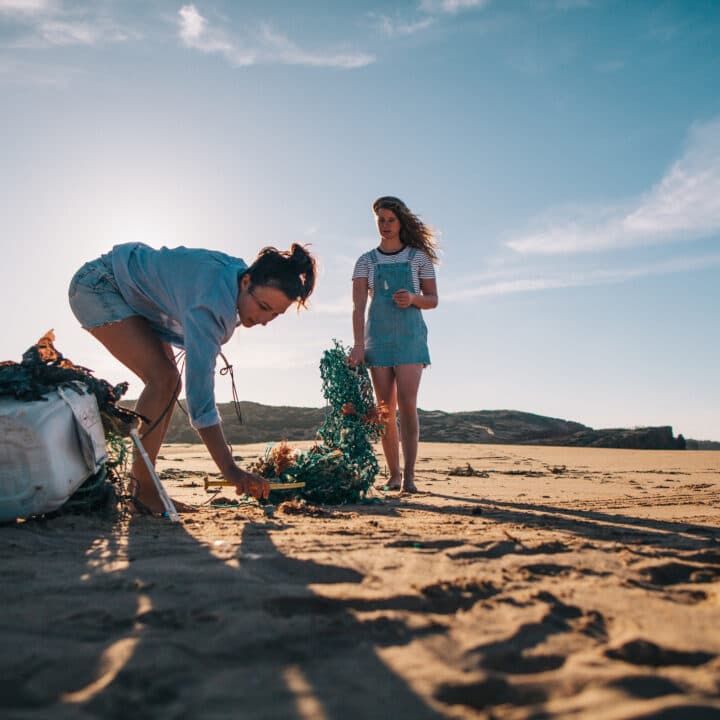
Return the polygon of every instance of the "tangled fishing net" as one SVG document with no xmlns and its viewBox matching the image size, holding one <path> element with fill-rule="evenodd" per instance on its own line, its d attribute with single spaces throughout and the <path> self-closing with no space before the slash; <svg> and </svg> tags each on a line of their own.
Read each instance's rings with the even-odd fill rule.
<svg viewBox="0 0 720 720">
<path fill-rule="evenodd" d="M 387 421 L 385 408 L 375 404 L 370 379 L 366 367 L 349 367 L 347 360 L 349 350 L 335 339 L 332 347 L 324 352 L 320 364 L 323 395 L 327 404 L 327 417 L 317 432 L 317 442 L 307 451 L 293 450 L 285 442 L 270 448 L 249 469 L 269 479 L 282 482 L 301 482 L 305 485 L 295 493 L 309 502 L 332 504 L 355 502 L 363 498 L 374 481 L 379 469 L 371 444 L 380 439 Z M 128 388 L 127 382 L 113 386 L 104 380 L 94 377 L 91 370 L 73 363 L 54 348 L 54 333 L 50 331 L 23 354 L 21 362 L 0 362 L 0 396 L 11 396 L 23 401 L 43 401 L 48 393 L 60 387 L 69 387 L 78 392 L 89 392 L 95 396 L 103 422 L 109 459 L 101 471 L 87 480 L 65 504 L 70 509 L 93 509 L 106 501 L 109 483 L 120 488 L 122 471 L 130 454 L 126 438 L 131 427 L 144 418 L 118 404 Z"/>
<path fill-rule="evenodd" d="M 95 396 L 106 429 L 121 430 L 133 424 L 140 416 L 132 411 L 116 405 L 128 389 L 128 383 L 124 382 L 112 387 L 107 381 L 94 377 L 90 369 L 75 364 L 60 353 L 54 346 L 55 335 L 50 329 L 38 342 L 24 353 L 20 363 L 9 361 L 0 362 L 0 396 L 12 396 L 19 400 L 28 401 L 46 401 L 45 395 L 59 387 L 67 387 L 80 392 L 89 392 Z"/>
<path fill-rule="evenodd" d="M 93 508 L 107 501 L 109 490 L 108 482 L 119 483 L 119 477 L 116 469 L 123 467 L 128 456 L 128 448 L 123 438 L 128 435 L 130 427 L 142 418 L 132 411 L 117 404 L 128 388 L 128 383 L 124 382 L 113 386 L 106 381 L 95 377 L 89 369 L 75 364 L 60 353 L 54 346 L 55 334 L 50 330 L 34 345 L 24 352 L 20 363 L 9 361 L 0 362 L 0 396 L 10 396 L 23 401 L 47 401 L 46 395 L 58 388 L 68 388 L 79 393 L 89 393 L 95 396 L 103 423 L 109 459 L 101 471 L 89 478 L 66 503 L 67 508 Z"/>
<path fill-rule="evenodd" d="M 326 419 L 317 432 L 318 441 L 307 451 L 292 450 L 285 442 L 268 449 L 264 457 L 259 459 L 250 469 L 268 479 L 283 482 L 304 482 L 305 486 L 296 492 L 308 502 L 335 504 L 355 502 L 364 497 L 375 478 L 379 469 L 371 444 L 381 438 L 387 420 L 387 413 L 384 407 L 375 404 L 369 376 L 365 366 L 353 368 L 348 365 L 348 351 L 338 340 L 333 340 L 333 347 L 324 352 L 320 364 L 322 390 L 328 409 Z"/>
</svg>

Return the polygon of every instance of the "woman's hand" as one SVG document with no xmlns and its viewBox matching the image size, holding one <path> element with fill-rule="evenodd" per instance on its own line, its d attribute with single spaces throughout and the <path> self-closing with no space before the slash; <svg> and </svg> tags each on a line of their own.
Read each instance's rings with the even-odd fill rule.
<svg viewBox="0 0 720 720">
<path fill-rule="evenodd" d="M 235 484 L 237 494 L 249 494 L 258 499 L 263 499 L 268 497 L 270 490 L 269 481 L 257 475 L 249 473 L 238 467 L 233 459 L 223 433 L 222 426 L 218 424 L 198 429 L 199 433 L 212 457 L 222 474 L 224 479 Z"/>
<path fill-rule="evenodd" d="M 248 494 L 258 499 L 267 499 L 270 491 L 270 484 L 268 480 L 258 475 L 249 473 L 234 465 L 223 472 L 224 479 L 236 485 L 236 495 Z"/>
<path fill-rule="evenodd" d="M 352 349 L 348 357 L 348 364 L 352 367 L 363 364 L 365 357 L 365 350 L 364 346 L 355 345 Z"/>
<path fill-rule="evenodd" d="M 414 293 L 410 293 L 407 289 L 402 289 L 397 291 L 393 294 L 392 298 L 396 305 L 401 308 L 406 308 L 412 306 L 415 298 L 416 297 Z"/>
</svg>

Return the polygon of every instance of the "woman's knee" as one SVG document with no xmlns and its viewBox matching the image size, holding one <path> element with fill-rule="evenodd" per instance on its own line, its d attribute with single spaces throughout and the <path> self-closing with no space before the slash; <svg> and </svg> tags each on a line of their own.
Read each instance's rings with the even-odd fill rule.
<svg viewBox="0 0 720 720">
<path fill-rule="evenodd" d="M 412 415 L 417 415 L 417 393 L 404 391 L 404 388 L 398 388 L 397 397 L 397 408 L 401 416 L 408 417 Z"/>
<path fill-rule="evenodd" d="M 143 379 L 146 389 L 150 388 L 167 396 L 173 395 L 177 398 L 182 388 L 182 379 L 177 367 L 171 363 L 151 368 Z"/>
<path fill-rule="evenodd" d="M 401 424 L 410 425 L 408 424 L 418 423 L 417 404 L 413 401 L 407 401 L 409 400 L 402 401 L 398 400 L 398 411 Z"/>
</svg>

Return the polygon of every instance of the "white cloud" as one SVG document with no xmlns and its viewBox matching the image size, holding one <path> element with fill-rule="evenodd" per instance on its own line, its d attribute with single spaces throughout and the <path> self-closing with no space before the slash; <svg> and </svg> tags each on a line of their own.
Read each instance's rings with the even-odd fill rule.
<svg viewBox="0 0 720 720">
<path fill-rule="evenodd" d="M 211 26 L 194 5 L 190 4 L 182 7 L 179 12 L 179 38 L 185 46 L 205 53 L 222 55 L 232 66 L 245 66 L 257 64 L 282 64 L 351 69 L 365 66 L 375 62 L 375 57 L 364 53 L 344 52 L 314 52 L 302 49 L 287 37 L 266 24 L 261 26 L 254 37 L 245 42 Z"/>
<path fill-rule="evenodd" d="M 11 15 L 19 25 L 16 38 L 5 43 L 5 47 L 10 48 L 36 49 L 80 45 L 94 45 L 104 42 L 117 42 L 127 40 L 131 37 L 137 37 L 137 33 L 121 28 L 111 19 L 105 15 L 105 9 L 102 4 L 79 5 L 74 7 L 66 6 L 58 0 L 0 0 L 0 14 Z"/>
<path fill-rule="evenodd" d="M 285 36 L 277 32 L 270 25 L 262 25 L 260 38 L 267 50 L 267 58 L 271 61 L 295 65 L 305 65 L 327 67 L 338 67 L 348 69 L 361 67 L 374 63 L 374 57 L 363 53 L 313 53 L 300 48 Z"/>
<path fill-rule="evenodd" d="M 379 31 L 388 36 L 408 36 L 427 29 L 435 23 L 435 18 L 431 17 L 425 17 L 412 21 L 405 21 L 398 18 L 392 18 L 386 15 L 378 15 L 373 13 L 371 16 L 376 22 Z"/>
<path fill-rule="evenodd" d="M 442 302 L 463 301 L 479 297 L 503 295 L 522 292 L 613 284 L 631 281 L 638 278 L 649 277 L 720 267 L 720 255 L 707 255 L 675 258 L 641 266 L 591 270 L 573 272 L 568 270 L 555 274 L 539 274 L 533 277 L 488 281 L 485 277 L 479 281 L 471 281 L 469 288 L 442 293 Z"/>
<path fill-rule="evenodd" d="M 85 44 L 83 45 L 91 45 L 96 43 L 100 36 L 99 29 L 87 23 L 77 23 L 54 21 L 40 23 L 37 30 L 39 36 L 44 43 L 56 46 Z"/>
<path fill-rule="evenodd" d="M 653 277 L 720 267 L 720 254 L 698 256 L 676 257 L 633 267 L 624 266 L 599 269 L 573 269 L 564 268 L 560 270 L 503 268 L 495 272 L 488 272 L 454 280 L 450 289 L 444 289 L 441 282 L 440 294 L 442 304 L 468 301 L 478 298 L 549 290 L 618 284 L 642 278 Z M 349 291 L 344 295 L 325 300 L 318 299 L 313 305 L 313 312 L 323 316 L 347 316 L 352 303 Z"/>
<path fill-rule="evenodd" d="M 389 37 L 410 36 L 428 29 L 438 21 L 440 15 L 454 15 L 464 10 L 479 9 L 489 4 L 490 0 L 421 0 L 418 9 L 418 16 L 413 19 L 404 19 L 397 12 L 394 16 L 376 13 L 368 13 L 368 17 L 373 21 L 379 32 Z"/>
<path fill-rule="evenodd" d="M 431 13 L 445 13 L 454 14 L 460 11 L 470 9 L 477 9 L 485 7 L 489 2 L 489 0 L 422 0 L 420 7 L 424 12 Z"/>
<path fill-rule="evenodd" d="M 55 4 L 50 0 L 0 0 L 0 13 L 7 14 L 23 14 L 30 15 L 49 11 Z"/>
<path fill-rule="evenodd" d="M 180 19 L 180 35 L 183 42 L 191 46 L 195 46 L 194 44 L 199 41 L 200 37 L 204 34 L 207 23 L 206 19 L 201 16 L 193 5 L 188 5 L 181 8 L 178 12 Z"/>
<path fill-rule="evenodd" d="M 695 127 L 692 131 L 685 151 L 655 186 L 638 199 L 600 210 L 585 208 L 558 216 L 544 228 L 507 241 L 507 246 L 519 253 L 544 255 L 608 250 L 618 248 L 679 242 L 704 238 L 720 233 L 720 118 L 712 122 Z"/>
<path fill-rule="evenodd" d="M 178 11 L 179 19 L 179 35 L 182 42 L 185 46 L 206 53 L 217 53 L 225 56 L 231 64 L 240 66 L 253 64 L 255 60 L 254 54 L 243 51 L 228 40 L 218 31 L 209 28 L 207 20 L 199 13 L 194 5 L 185 5 Z"/>
</svg>

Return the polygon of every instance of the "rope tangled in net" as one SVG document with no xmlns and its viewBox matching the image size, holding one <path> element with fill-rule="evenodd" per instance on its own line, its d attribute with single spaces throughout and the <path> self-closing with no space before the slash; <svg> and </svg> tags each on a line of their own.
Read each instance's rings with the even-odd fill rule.
<svg viewBox="0 0 720 720">
<path fill-rule="evenodd" d="M 23 354 L 21 362 L 6 361 L 0 362 L 0 396 L 12 396 L 21 401 L 46 401 L 45 395 L 59 387 L 70 387 L 76 391 L 81 391 L 78 382 L 89 392 L 95 396 L 106 430 L 114 430 L 123 436 L 129 434 L 129 426 L 142 418 L 137 413 L 117 405 L 121 397 L 127 392 L 128 386 L 127 382 L 112 386 L 107 381 L 94 377 L 90 369 L 75 364 L 60 353 L 54 346 L 55 336 L 53 331 L 49 330 L 40 339 L 37 344 L 32 346 Z"/>
<path fill-rule="evenodd" d="M 349 352 L 339 341 L 333 339 L 333 347 L 324 352 L 320 362 L 323 395 L 327 403 L 328 411 L 324 422 L 317 432 L 318 441 L 307 451 L 294 451 L 284 442 L 271 448 L 249 469 L 271 480 L 304 482 L 305 486 L 297 492 L 305 500 L 316 503 L 337 504 L 356 502 L 363 498 L 374 481 L 379 469 L 371 443 L 380 439 L 387 421 L 387 412 L 384 406 L 375 404 L 370 378 L 364 366 L 350 367 L 347 360 Z"/>
<path fill-rule="evenodd" d="M 103 424 L 108 454 L 108 459 L 102 468 L 83 483 L 65 504 L 64 508 L 78 510 L 91 510 L 109 503 L 109 497 L 116 492 L 111 486 L 121 486 L 121 472 L 128 458 L 129 452 L 125 439 L 130 429 L 142 416 L 118 405 L 120 398 L 127 392 L 128 383 L 124 382 L 114 386 L 104 380 L 94 377 L 92 370 L 75 364 L 60 353 L 54 346 L 55 336 L 52 329 L 43 335 L 37 343 L 26 350 L 20 363 L 9 361 L 0 362 L 0 396 L 10 396 L 22 401 L 47 401 L 47 394 L 60 387 L 69 388 L 76 392 L 89 392 L 95 396 Z"/>
</svg>

